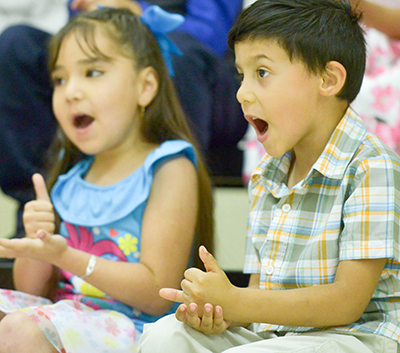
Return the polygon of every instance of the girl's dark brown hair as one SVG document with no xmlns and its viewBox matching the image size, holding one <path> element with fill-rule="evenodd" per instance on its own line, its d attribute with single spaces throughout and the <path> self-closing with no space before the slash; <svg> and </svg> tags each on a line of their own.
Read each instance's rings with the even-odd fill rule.
<svg viewBox="0 0 400 353">
<path fill-rule="evenodd" d="M 121 50 L 121 54 L 131 58 L 137 72 L 149 66 L 155 69 L 159 79 L 159 86 L 157 94 L 153 100 L 147 107 L 140 126 L 142 138 L 147 142 L 159 144 L 169 140 L 181 139 L 190 142 L 196 149 L 198 177 L 198 198 L 199 202 L 196 232 L 196 250 L 202 244 L 213 252 L 213 212 L 212 189 L 210 179 L 186 120 L 186 118 L 176 94 L 173 84 L 164 62 L 158 43 L 150 29 L 141 22 L 140 18 L 126 9 L 115 9 L 105 8 L 90 12 L 83 13 L 75 17 L 56 35 L 51 39 L 49 51 L 49 68 L 51 73 L 54 69 L 62 42 L 66 36 L 73 35 L 92 52 L 86 54 L 107 57 L 96 45 L 95 35 L 99 29 L 110 38 Z M 80 152 L 66 137 L 59 127 L 51 153 L 53 164 L 49 174 L 48 184 L 51 189 L 59 175 L 64 173 L 82 157 Z M 204 267 L 195 250 L 194 265 L 200 267 Z"/>
</svg>

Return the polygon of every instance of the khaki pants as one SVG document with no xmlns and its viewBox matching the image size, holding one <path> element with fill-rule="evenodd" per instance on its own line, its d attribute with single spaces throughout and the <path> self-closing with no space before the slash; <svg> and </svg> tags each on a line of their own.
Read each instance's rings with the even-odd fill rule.
<svg viewBox="0 0 400 353">
<path fill-rule="evenodd" d="M 329 331 L 296 334 L 291 333 L 278 337 L 272 333 L 267 333 L 263 337 L 247 329 L 239 327 L 230 329 L 219 335 L 205 335 L 176 320 L 175 315 L 170 315 L 146 327 L 139 343 L 139 352 L 144 353 L 218 353 L 222 352 L 229 353 L 274 353 L 278 352 L 305 353 L 400 353 L 398 342 L 379 335 L 363 333 L 342 334 L 335 331 Z"/>
</svg>

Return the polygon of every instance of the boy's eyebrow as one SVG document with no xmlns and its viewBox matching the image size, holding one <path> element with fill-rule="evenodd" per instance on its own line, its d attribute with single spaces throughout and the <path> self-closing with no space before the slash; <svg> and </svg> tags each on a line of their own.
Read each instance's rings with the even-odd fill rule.
<svg viewBox="0 0 400 353">
<path fill-rule="evenodd" d="M 272 58 L 264 54 L 257 54 L 259 55 L 251 56 L 250 56 L 248 60 L 250 63 L 254 63 L 262 59 L 264 59 L 268 60 L 272 62 L 275 62 Z M 240 65 L 236 62 L 235 65 L 237 69 Z"/>
<path fill-rule="evenodd" d="M 257 61 L 261 59 L 266 59 L 273 62 L 275 61 L 270 57 L 264 54 L 259 54 L 255 56 L 251 59 L 254 61 Z"/>
</svg>

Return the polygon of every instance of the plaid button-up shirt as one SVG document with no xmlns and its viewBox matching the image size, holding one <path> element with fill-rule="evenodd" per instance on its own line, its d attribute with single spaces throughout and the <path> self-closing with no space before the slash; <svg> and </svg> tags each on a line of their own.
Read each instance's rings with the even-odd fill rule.
<svg viewBox="0 0 400 353">
<path fill-rule="evenodd" d="M 359 117 L 350 107 L 333 133 L 323 152 L 305 179 L 290 189 L 285 184 L 291 161 L 291 152 L 286 153 L 281 159 L 265 156 L 253 173 L 249 187 L 250 205 L 244 273 L 260 273 L 260 288 L 267 290 L 286 290 L 328 284 L 334 281 L 338 263 L 343 260 L 388 258 L 387 263 L 371 302 L 361 319 L 352 325 L 334 328 L 338 330 L 353 330 L 377 333 L 399 341 L 400 335 L 400 260 L 399 256 L 400 220 L 400 158 L 383 144 L 378 138 L 368 133 Z M 307 331 L 323 328 L 289 327 L 261 324 L 259 331 Z"/>
</svg>

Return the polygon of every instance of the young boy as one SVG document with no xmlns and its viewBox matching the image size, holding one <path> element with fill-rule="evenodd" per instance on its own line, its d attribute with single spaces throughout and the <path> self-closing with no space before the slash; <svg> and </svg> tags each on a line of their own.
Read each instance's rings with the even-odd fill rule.
<svg viewBox="0 0 400 353">
<path fill-rule="evenodd" d="M 251 276 L 249 288 L 238 288 L 232 285 L 211 254 L 202 246 L 199 252 L 207 270 L 190 269 L 186 271 L 181 290 L 163 289 L 159 294 L 168 299 L 183 302 L 174 316 L 169 316 L 148 327 L 142 337 L 140 353 L 237 352 L 308 352 L 397 353 L 400 334 L 400 259 L 399 255 L 400 215 L 400 159 L 377 138 L 367 132 L 359 117 L 349 106 L 359 91 L 365 67 L 365 43 L 359 20 L 347 1 L 325 0 L 259 0 L 244 11 L 230 32 L 229 43 L 235 51 L 237 68 L 243 82 L 236 96 L 241 104 L 245 117 L 254 128 L 267 153 L 253 174 L 249 189 L 251 199 L 245 269 Z"/>
</svg>

